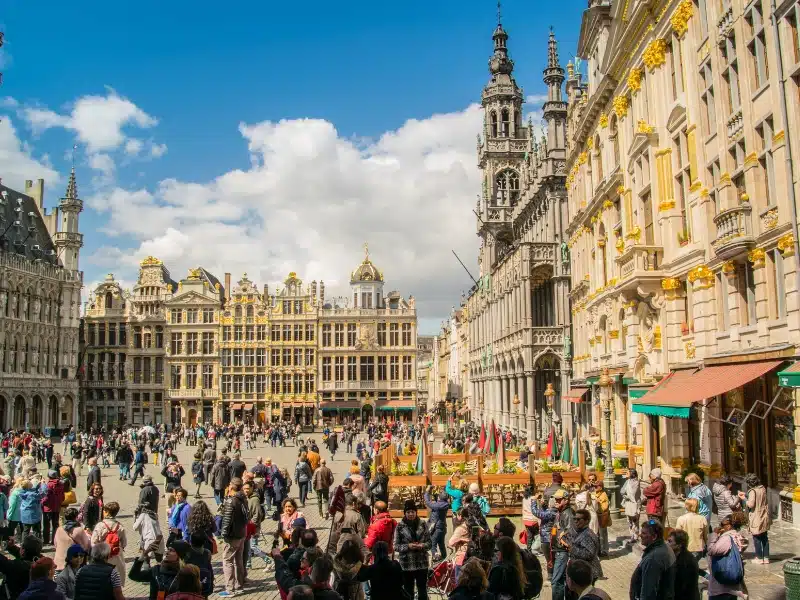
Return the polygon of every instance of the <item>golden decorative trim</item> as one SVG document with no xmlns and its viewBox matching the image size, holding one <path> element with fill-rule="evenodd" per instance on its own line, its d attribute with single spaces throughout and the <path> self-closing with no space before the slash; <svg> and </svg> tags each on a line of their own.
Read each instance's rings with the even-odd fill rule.
<svg viewBox="0 0 800 600">
<path fill-rule="evenodd" d="M 654 127 L 650 125 L 645 121 L 640 119 L 637 123 L 637 132 L 642 134 L 649 135 L 654 132 Z"/>
<path fill-rule="evenodd" d="M 729 173 L 728 172 L 724 172 L 720 175 L 719 182 L 719 186 L 723 186 L 731 184 L 731 177 Z"/>
<path fill-rule="evenodd" d="M 758 166 L 758 158 L 757 153 L 753 152 L 745 157 L 744 164 L 745 168 L 746 167 Z"/>
<path fill-rule="evenodd" d="M 705 280 L 713 280 L 714 276 L 713 272 L 705 265 L 700 265 L 689 271 L 687 278 L 689 282 L 693 284 L 698 281 L 702 282 Z"/>
<path fill-rule="evenodd" d="M 610 200 L 606 199 L 603 203 L 602 208 L 605 210 L 609 210 L 614 208 L 614 203 Z"/>
<path fill-rule="evenodd" d="M 616 191 L 618 195 L 623 195 L 626 191 L 626 187 L 625 189 L 624 185 L 621 185 L 617 187 Z"/>
<path fill-rule="evenodd" d="M 615 112 L 620 119 L 625 118 L 628 112 L 629 104 L 627 96 L 621 95 L 614 98 L 613 103 L 613 107 Z"/>
<path fill-rule="evenodd" d="M 670 201 L 666 201 L 659 203 L 658 210 L 659 212 L 663 212 L 674 209 L 676 205 L 675 201 L 673 200 L 668 200 Z"/>
<path fill-rule="evenodd" d="M 653 349 L 660 350 L 662 349 L 662 339 L 661 328 L 658 324 L 654 329 Z"/>
<path fill-rule="evenodd" d="M 578 165 L 581 165 L 587 162 L 588 158 L 588 153 L 584 151 L 579 155 L 578 160 Z"/>
<path fill-rule="evenodd" d="M 678 6 L 670 19 L 673 30 L 680 39 L 688 30 L 688 23 L 692 16 L 694 11 L 692 0 L 683 0 Z"/>
<path fill-rule="evenodd" d="M 763 267 L 765 264 L 766 254 L 764 250 L 760 248 L 755 248 L 748 252 L 748 259 L 753 265 L 754 269 Z"/>
<path fill-rule="evenodd" d="M 696 354 L 696 348 L 694 342 L 690 341 L 684 342 L 685 357 L 690 360 L 694 359 Z"/>
<path fill-rule="evenodd" d="M 703 187 L 701 182 L 700 180 L 696 180 L 695 182 L 690 185 L 689 191 L 693 193 L 699 190 Z"/>
<path fill-rule="evenodd" d="M 657 158 L 660 157 L 671 154 L 672 152 L 672 148 L 663 148 L 663 149 L 656 151 L 655 155 Z"/>
<path fill-rule="evenodd" d="M 784 142 L 785 138 L 785 133 L 782 129 L 774 135 L 772 139 L 773 144 L 778 144 Z"/>
<path fill-rule="evenodd" d="M 635 67 L 630 69 L 627 79 L 627 83 L 630 89 L 633 94 L 637 93 L 641 88 L 641 81 L 643 73 L 641 69 Z"/>
<path fill-rule="evenodd" d="M 762 215 L 761 220 L 762 220 L 762 224 L 765 230 L 770 230 L 774 228 L 778 225 L 779 220 L 779 216 L 777 207 L 770 209 Z"/>
<path fill-rule="evenodd" d="M 641 231 L 639 227 L 635 226 L 625 237 L 627 239 L 632 239 L 636 241 L 638 243 L 640 240 L 641 235 Z"/>
<path fill-rule="evenodd" d="M 736 265 L 733 261 L 729 260 L 724 262 L 722 266 L 722 272 L 726 275 L 734 275 L 736 272 Z"/>
<path fill-rule="evenodd" d="M 672 291 L 676 290 L 680 288 L 680 281 L 676 278 L 665 278 L 661 280 L 661 286 L 663 290 L 668 291 Z"/>
<path fill-rule="evenodd" d="M 608 335 L 609 339 L 618 339 L 619 337 L 619 330 L 609 330 Z"/>
<path fill-rule="evenodd" d="M 795 243 L 794 235 L 792 233 L 788 233 L 779 239 L 777 245 L 778 249 L 779 249 L 784 257 L 789 257 L 794 255 Z"/>
<path fill-rule="evenodd" d="M 151 256 L 147 256 L 144 260 L 141 261 L 140 266 L 159 266 L 163 265 L 163 262 L 155 257 Z"/>
<path fill-rule="evenodd" d="M 665 39 L 657 38 L 649 43 L 645 49 L 643 55 L 643 60 L 647 68 L 652 71 L 652 70 L 665 64 L 666 60 L 667 45 Z"/>
<path fill-rule="evenodd" d="M 617 252 L 620 254 L 624 253 L 625 248 L 625 244 L 624 240 L 621 236 L 617 241 L 615 245 Z"/>
<path fill-rule="evenodd" d="M 598 343 L 602 342 L 602 338 L 603 339 L 601 335 L 597 335 L 596 337 L 595 335 L 595 342 Z"/>
<path fill-rule="evenodd" d="M 587 149 L 591 149 L 590 150 L 594 148 L 594 142 L 593 138 L 590 137 L 587 141 Z"/>
</svg>

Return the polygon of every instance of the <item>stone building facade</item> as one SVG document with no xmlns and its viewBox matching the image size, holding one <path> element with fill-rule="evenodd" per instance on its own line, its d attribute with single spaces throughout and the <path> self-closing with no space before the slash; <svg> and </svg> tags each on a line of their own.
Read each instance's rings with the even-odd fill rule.
<svg viewBox="0 0 800 600">
<path fill-rule="evenodd" d="M 483 90 L 484 126 L 478 141 L 478 156 L 484 182 L 476 209 L 478 235 L 480 240 L 478 284 L 470 291 L 463 308 L 468 326 L 469 354 L 468 365 L 470 386 L 468 410 L 476 417 L 522 432 L 528 439 L 545 437 L 551 422 L 570 412 L 568 406 L 560 401 L 560 393 L 568 387 L 570 363 L 569 260 L 559 247 L 566 239 L 566 127 L 567 105 L 562 95 L 564 71 L 559 62 L 555 37 L 551 33 L 543 79 L 548 91 L 543 108 L 545 131 L 538 141 L 531 121 L 523 124 L 522 107 L 525 96 L 513 77 L 514 64 L 508 54 L 506 30 L 499 23 L 493 35 L 494 52 L 489 61 L 490 80 Z M 554 404 L 548 408 L 544 392 L 551 386 L 559 393 Z"/>
<path fill-rule="evenodd" d="M 80 423 L 78 372 L 80 301 L 83 273 L 79 270 L 79 253 L 83 242 L 79 227 L 79 216 L 83 206 L 78 194 L 74 169 L 70 175 L 65 195 L 54 209 L 48 212 L 44 206 L 44 181 L 26 181 L 24 194 L 0 184 L 0 315 L 0 428 L 60 428 Z"/>
<path fill-rule="evenodd" d="M 189 269 L 188 276 L 176 283 L 160 260 L 150 256 L 141 263 L 138 280 L 132 291 L 124 291 L 111 275 L 94 290 L 83 319 L 84 393 L 87 399 L 87 425 L 252 421 L 257 423 L 285 419 L 310 426 L 324 416 L 332 421 L 371 417 L 411 417 L 417 402 L 417 359 L 416 314 L 412 299 L 405 300 L 396 292 L 383 293 L 383 276 L 367 258 L 351 275 L 352 297 L 326 304 L 324 283 L 306 285 L 292 272 L 273 295 L 265 284 L 262 291 L 245 275 L 232 287 L 230 273 L 225 273 L 224 284 L 204 268 Z"/>
<path fill-rule="evenodd" d="M 223 291 L 219 280 L 203 267 L 189 269 L 188 275 L 178 283 L 177 288 L 165 301 L 166 398 L 169 404 L 170 416 L 169 422 L 194 423 L 213 420 L 220 397 L 220 382 L 225 380 L 225 375 L 221 375 L 219 340 Z M 234 326 L 237 337 L 241 339 L 244 327 L 251 333 L 252 325 L 246 326 Z M 243 389 L 242 375 L 237 375 L 236 389 Z M 236 363 L 241 364 L 240 358 L 242 354 L 241 350 L 233 352 L 237 358 Z M 248 375 L 246 389 L 251 389 L 254 383 Z"/>
<path fill-rule="evenodd" d="M 319 314 L 319 386 L 322 412 L 336 423 L 351 420 L 365 420 L 373 417 L 410 420 L 417 414 L 417 320 L 413 296 L 406 300 L 397 292 L 384 293 L 384 274 L 375 266 L 366 251 L 364 260 L 350 275 L 351 298 L 325 303 L 322 293 L 320 300 L 322 305 Z"/>
<path fill-rule="evenodd" d="M 629 457 L 645 470 L 660 465 L 678 490 L 682 468 L 699 463 L 712 478 L 725 471 L 738 479 L 753 471 L 769 486 L 774 512 L 791 513 L 791 491 L 797 483 L 794 397 L 778 383 L 777 373 L 796 356 L 800 329 L 795 175 L 786 159 L 796 152 L 798 120 L 797 96 L 798 42 L 798 2 L 783 2 L 773 27 L 770 1 L 667 0 L 618 2 L 592 0 L 584 14 L 577 55 L 586 61 L 587 76 L 569 64 L 567 87 L 569 105 L 568 174 L 568 232 L 571 261 L 574 360 L 571 395 L 580 402 L 577 423 L 589 435 L 607 437 L 599 404 L 598 378 L 606 368 L 613 380 L 611 410 L 613 450 L 617 458 Z M 781 72 L 792 75 L 783 87 Z"/>
</svg>

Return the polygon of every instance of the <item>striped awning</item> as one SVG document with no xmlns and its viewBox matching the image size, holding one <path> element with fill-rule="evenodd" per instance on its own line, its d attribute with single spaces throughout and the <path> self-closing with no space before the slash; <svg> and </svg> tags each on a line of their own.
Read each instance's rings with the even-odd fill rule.
<svg viewBox="0 0 800 600">
<path fill-rule="evenodd" d="M 240 403 L 235 403 L 230 405 L 231 410 L 235 410 L 233 411 L 239 410 L 242 408 L 242 404 Z"/>
<path fill-rule="evenodd" d="M 243 409 L 243 410 L 248 411 L 252 411 L 253 409 L 253 404 L 251 403 L 247 403 L 249 404 L 244 404 Z"/>
</svg>

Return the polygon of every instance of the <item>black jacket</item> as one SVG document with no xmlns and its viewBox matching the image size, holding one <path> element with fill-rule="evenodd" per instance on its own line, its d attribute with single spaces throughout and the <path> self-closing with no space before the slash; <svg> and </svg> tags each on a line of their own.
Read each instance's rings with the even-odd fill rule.
<svg viewBox="0 0 800 600">
<path fill-rule="evenodd" d="M 115 567 L 107 563 L 90 563 L 79 570 L 76 578 L 75 589 L 75 600 L 92 600 L 98 598 L 113 598 L 113 589 L 110 578 L 111 573 Z"/>
<path fill-rule="evenodd" d="M 223 505 L 222 516 L 221 534 L 224 539 L 240 539 L 245 538 L 246 532 L 246 525 L 249 519 L 247 507 L 247 502 L 242 492 L 239 492 L 234 495 L 226 497 Z"/>
<path fill-rule="evenodd" d="M 165 477 L 166 485 L 166 492 L 168 493 L 173 492 L 176 488 L 181 487 L 181 479 L 185 473 L 184 467 L 180 466 L 178 468 L 178 472 L 174 475 L 168 470 L 171 465 L 165 465 L 160 474 Z"/>
<path fill-rule="evenodd" d="M 482 593 L 479 589 L 468 588 L 464 586 L 457 586 L 448 596 L 449 600 L 495 600 L 495 595 L 487 591 Z"/>
<path fill-rule="evenodd" d="M 6 596 L 4 588 L 0 590 L 0 598 L 7 600 L 16 599 L 28 587 L 30 580 L 30 574 L 31 562 L 20 558 L 10 559 L 0 553 L 0 571 L 5 577 L 10 597 Z M 14 547 L 8 550 L 18 555 L 18 549 Z"/>
<path fill-rule="evenodd" d="M 674 598 L 682 600 L 700 600 L 701 597 L 698 586 L 699 569 L 697 560 L 691 552 L 683 551 L 676 555 L 675 569 L 674 592 Z"/>
<path fill-rule="evenodd" d="M 28 587 L 19 598 L 19 600 L 66 600 L 65 595 L 57 590 L 55 581 L 45 578 L 41 578 L 31 582 Z"/>
<path fill-rule="evenodd" d="M 358 573 L 357 578 L 360 582 L 370 581 L 371 593 L 371 598 L 379 598 L 382 600 L 405 600 L 402 586 L 403 578 L 403 570 L 399 563 L 395 560 L 384 560 L 380 562 L 362 566 Z"/>
<path fill-rule="evenodd" d="M 291 572 L 285 560 L 279 558 L 275 560 L 275 579 L 280 589 L 288 592 L 289 589 L 297 585 L 307 585 L 312 588 L 315 600 L 343 600 L 341 596 L 327 585 L 316 584 L 315 586 L 307 576 L 299 579 Z"/>
<path fill-rule="evenodd" d="M 162 570 L 162 564 L 152 566 L 149 570 L 143 572 L 142 569 L 143 562 L 139 556 L 134 561 L 129 573 L 130 579 L 137 582 L 150 584 L 149 600 L 157 600 L 159 591 L 164 591 L 166 596 L 178 591 L 178 583 L 177 578 L 178 570 Z M 77 596 L 75 600 L 81 600 Z M 80 580 L 80 571 L 78 577 Z"/>
<path fill-rule="evenodd" d="M 139 504 L 144 504 L 151 510 L 157 513 L 159 501 L 159 490 L 154 484 L 150 483 L 141 485 L 141 490 L 139 494 Z"/>
<path fill-rule="evenodd" d="M 239 459 L 232 459 L 228 465 L 231 479 L 235 477 L 241 478 L 246 469 L 245 463 Z"/>
<path fill-rule="evenodd" d="M 489 585 L 487 591 L 493 594 L 498 595 L 509 596 L 515 600 L 521 600 L 523 595 L 520 580 L 518 575 L 512 564 L 507 562 L 497 562 L 490 568 L 488 576 Z"/>
<path fill-rule="evenodd" d="M 99 466 L 95 465 L 88 471 L 87 478 L 87 483 L 86 488 L 88 492 L 91 488 L 94 483 L 101 483 L 102 474 Z"/>
</svg>

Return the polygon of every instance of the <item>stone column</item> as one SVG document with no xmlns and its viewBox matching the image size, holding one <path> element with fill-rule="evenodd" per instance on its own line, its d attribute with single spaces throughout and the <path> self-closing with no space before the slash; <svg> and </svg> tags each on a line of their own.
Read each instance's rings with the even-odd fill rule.
<svg viewBox="0 0 800 600">
<path fill-rule="evenodd" d="M 512 407 L 512 382 L 513 376 L 508 375 L 504 379 L 504 386 L 503 417 L 503 423 L 506 428 L 511 427 L 510 418 Z"/>
<path fill-rule="evenodd" d="M 514 426 L 519 436 L 525 429 L 526 417 L 526 395 L 524 374 L 518 372 L 516 384 L 516 392 L 519 397 L 520 403 L 518 406 L 518 415 L 515 413 L 515 422 Z M 517 407 L 515 407 L 516 412 Z"/>
<path fill-rule="evenodd" d="M 526 412 L 527 420 L 528 441 L 532 441 L 536 439 L 536 413 L 535 400 L 534 377 L 530 372 L 526 374 L 526 394 L 527 408 Z"/>
</svg>

